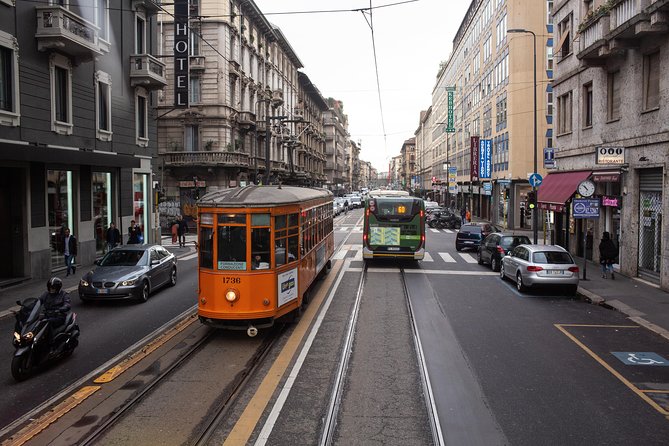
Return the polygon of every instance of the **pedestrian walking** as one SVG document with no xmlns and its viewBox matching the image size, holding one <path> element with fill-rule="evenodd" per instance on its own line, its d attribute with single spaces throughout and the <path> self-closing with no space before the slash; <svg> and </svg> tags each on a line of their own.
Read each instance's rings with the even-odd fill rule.
<svg viewBox="0 0 669 446">
<path fill-rule="evenodd" d="M 76 273 L 75 258 L 77 254 L 77 240 L 75 236 L 70 234 L 70 229 L 65 227 L 63 237 L 60 243 L 59 251 L 63 254 L 66 268 L 66 276 Z"/>
<path fill-rule="evenodd" d="M 116 227 L 114 222 L 111 222 L 107 231 L 106 234 L 107 250 L 110 251 L 115 247 L 120 244 L 122 244 L 122 238 L 120 232 Z"/>
<path fill-rule="evenodd" d="M 181 247 L 185 247 L 186 243 L 185 235 L 188 231 L 188 227 L 187 223 L 180 214 L 177 220 L 178 227 L 177 229 L 179 241 L 179 246 Z"/>
<path fill-rule="evenodd" d="M 171 224 L 171 226 L 172 244 L 176 244 L 178 240 L 178 224 L 176 220 Z"/>
<path fill-rule="evenodd" d="M 471 221 L 471 214 L 469 210 L 466 210 L 466 221 L 469 222 Z"/>
<path fill-rule="evenodd" d="M 131 223 L 128 229 L 128 244 L 141 244 L 141 236 L 142 234 L 140 226 L 136 224 L 135 220 L 131 220 Z"/>
<path fill-rule="evenodd" d="M 606 278 L 610 275 L 610 279 L 615 279 L 613 272 L 613 264 L 615 263 L 618 256 L 618 250 L 610 237 L 610 233 L 606 231 L 602 233 L 602 238 L 599 245 L 600 259 L 600 263 L 602 266 L 602 277 Z"/>
<path fill-rule="evenodd" d="M 466 207 L 463 207 L 460 212 L 462 225 L 466 224 L 467 222 L 467 211 Z"/>
</svg>

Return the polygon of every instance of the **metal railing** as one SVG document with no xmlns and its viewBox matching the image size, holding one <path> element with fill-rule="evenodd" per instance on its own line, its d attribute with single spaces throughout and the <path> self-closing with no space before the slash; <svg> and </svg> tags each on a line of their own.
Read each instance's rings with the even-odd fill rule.
<svg viewBox="0 0 669 446">
<path fill-rule="evenodd" d="M 247 153 L 231 152 L 213 152 L 195 151 L 193 152 L 185 151 L 179 152 L 168 152 L 164 153 L 166 165 L 176 166 L 187 165 L 217 165 L 240 166 L 249 166 L 249 157 Z"/>
</svg>

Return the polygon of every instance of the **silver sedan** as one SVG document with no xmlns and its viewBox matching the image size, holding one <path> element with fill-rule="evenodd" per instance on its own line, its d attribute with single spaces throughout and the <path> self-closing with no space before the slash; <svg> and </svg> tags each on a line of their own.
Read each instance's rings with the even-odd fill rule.
<svg viewBox="0 0 669 446">
<path fill-rule="evenodd" d="M 174 255 L 161 246 L 153 245 L 128 245 L 110 250 L 101 260 L 96 261 L 96 268 L 86 273 L 80 281 L 78 289 L 79 296 L 82 301 L 95 300 L 112 300 L 135 299 L 141 302 L 145 302 L 151 292 L 164 285 L 175 286 L 177 278 L 177 260 Z"/>
<path fill-rule="evenodd" d="M 510 254 L 502 258 L 500 273 L 500 279 L 514 278 L 516 282 L 517 289 L 522 292 L 531 287 L 546 286 L 558 286 L 567 288 L 569 294 L 575 294 L 579 283 L 579 268 L 575 263 L 572 257 L 564 248 L 554 245 L 539 245 L 523 244 L 513 249 Z"/>
</svg>

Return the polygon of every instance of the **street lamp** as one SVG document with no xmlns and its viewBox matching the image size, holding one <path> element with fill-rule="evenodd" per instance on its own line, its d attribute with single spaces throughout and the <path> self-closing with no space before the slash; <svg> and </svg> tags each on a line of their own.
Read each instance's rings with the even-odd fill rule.
<svg viewBox="0 0 669 446">
<path fill-rule="evenodd" d="M 537 71 L 536 40 L 536 35 L 533 31 L 520 28 L 515 29 L 508 29 L 506 33 L 519 33 L 532 34 L 533 38 L 533 57 L 534 103 L 534 143 L 533 166 L 534 173 L 537 173 L 538 168 L 537 163 Z M 534 203 L 528 203 L 534 206 L 532 210 L 533 230 L 533 239 L 534 244 L 538 244 L 538 210 L 536 207 L 536 187 L 532 185 Z"/>
</svg>

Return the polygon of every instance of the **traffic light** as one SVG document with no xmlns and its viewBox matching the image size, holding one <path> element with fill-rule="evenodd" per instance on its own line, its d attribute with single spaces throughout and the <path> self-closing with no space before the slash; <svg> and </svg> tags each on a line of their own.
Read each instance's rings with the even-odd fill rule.
<svg viewBox="0 0 669 446">
<path fill-rule="evenodd" d="M 535 208 L 536 206 L 536 192 L 534 191 L 529 191 L 527 194 L 527 199 L 528 207 L 530 210 Z"/>
</svg>

